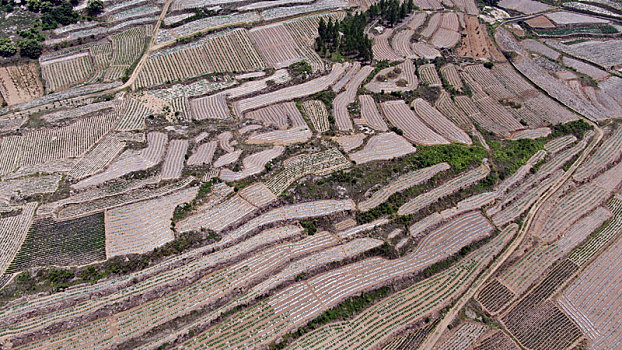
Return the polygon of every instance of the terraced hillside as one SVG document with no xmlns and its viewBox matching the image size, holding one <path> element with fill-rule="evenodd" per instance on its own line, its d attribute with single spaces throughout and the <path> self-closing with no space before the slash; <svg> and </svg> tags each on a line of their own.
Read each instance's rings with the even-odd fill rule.
<svg viewBox="0 0 622 350">
<path fill-rule="evenodd" d="M 619 258 L 622 239 L 622 93 L 618 5 L 611 0 L 570 2 L 442 0 L 243 0 L 92 0 L 64 2 L 3 2 L 0 7 L 0 283 L 0 349 L 622 349 Z"/>
</svg>

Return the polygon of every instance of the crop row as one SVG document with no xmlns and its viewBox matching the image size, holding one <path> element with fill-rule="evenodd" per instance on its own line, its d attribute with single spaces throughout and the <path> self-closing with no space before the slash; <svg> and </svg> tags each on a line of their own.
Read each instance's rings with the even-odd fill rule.
<svg viewBox="0 0 622 350">
<path fill-rule="evenodd" d="M 104 172 L 94 175 L 79 182 L 72 187 L 79 189 L 101 184 L 107 181 L 118 178 L 128 173 L 141 170 L 145 170 L 158 164 L 163 159 L 168 142 L 168 137 L 165 133 L 152 132 L 147 135 L 148 142 L 147 147 L 141 150 L 127 150 L 120 155 Z"/>
<path fill-rule="evenodd" d="M 582 186 L 558 199 L 551 209 L 550 212 L 538 217 L 534 227 L 533 234 L 541 239 L 545 242 L 551 242 L 555 240 L 577 220 L 587 213 L 593 210 L 602 203 L 609 197 L 610 193 L 606 190 L 594 184 L 590 183 Z"/>
<path fill-rule="evenodd" d="M 439 28 L 434 34 L 430 42 L 436 47 L 440 49 L 451 48 L 455 46 L 460 42 L 461 36 L 460 32 L 444 28 Z M 445 14 L 444 18 L 448 16 Z"/>
<path fill-rule="evenodd" d="M 373 41 L 373 45 L 372 47 L 373 57 L 377 60 L 399 61 L 403 58 L 395 52 L 391 47 L 389 43 L 389 39 L 393 33 L 393 28 L 385 28 L 381 35 L 374 36 Z"/>
<path fill-rule="evenodd" d="M 512 339 L 501 330 L 497 330 L 489 335 L 484 335 L 472 349 L 475 350 L 515 350 L 519 349 Z"/>
<path fill-rule="evenodd" d="M 370 198 L 363 201 L 358 204 L 358 209 L 364 212 L 374 208 L 385 202 L 390 197 L 394 194 L 405 190 L 411 187 L 424 183 L 440 172 L 449 170 L 449 164 L 445 163 L 439 163 L 429 167 L 412 171 L 401 176 L 382 187 L 372 194 Z"/>
<path fill-rule="evenodd" d="M 345 298 L 358 292 L 387 281 L 403 274 L 418 270 L 440 258 L 434 251 L 439 248 L 433 242 L 444 237 L 458 235 L 472 239 L 486 230 L 478 227 L 479 218 L 471 217 L 453 224 L 436 234 L 425 247 L 403 259 L 389 260 L 374 258 L 360 261 L 312 278 L 303 283 L 297 283 L 272 296 L 256 305 L 234 315 L 229 319 L 211 328 L 184 345 L 189 348 L 210 346 L 249 347 L 267 343 L 288 330 L 304 324 L 326 309 L 336 305 Z M 454 238 L 448 250 L 442 253 L 450 254 L 458 250 L 460 246 L 459 239 Z"/>
<path fill-rule="evenodd" d="M 102 213 L 72 220 L 57 222 L 50 218 L 46 218 L 34 221 L 18 253 L 7 270 L 8 273 L 13 273 L 38 266 L 44 267 L 49 265 L 62 266 L 84 265 L 97 261 L 102 261 L 106 259 L 105 250 L 104 215 Z"/>
<path fill-rule="evenodd" d="M 412 44 L 412 49 L 415 54 L 420 57 L 423 58 L 431 60 L 437 57 L 441 57 L 441 53 L 437 49 L 430 45 L 426 43 L 420 42 L 416 42 Z"/>
<path fill-rule="evenodd" d="M 449 120 L 446 117 L 433 107 L 426 101 L 421 98 L 417 98 L 411 104 L 417 116 L 435 131 L 446 139 L 455 142 L 470 145 L 472 142 L 468 135 Z"/>
<path fill-rule="evenodd" d="M 38 194 L 54 193 L 58 187 L 62 177 L 61 175 L 56 174 L 54 175 L 44 175 L 32 177 L 13 179 L 7 180 L 0 182 L 0 200 L 7 202 L 11 200 L 18 200 L 21 198 L 26 198 Z"/>
<path fill-rule="evenodd" d="M 130 66 L 141 56 L 146 40 L 147 35 L 145 26 L 138 26 L 117 34 L 111 35 L 110 38 L 112 42 L 112 55 L 111 64 L 114 65 Z"/>
<path fill-rule="evenodd" d="M 416 7 L 417 5 L 420 9 L 427 10 L 440 10 L 444 8 L 439 0 L 415 0 L 414 3 Z"/>
<path fill-rule="evenodd" d="M 137 77 L 136 83 L 138 87 L 154 86 L 170 81 L 180 80 L 194 77 L 208 73 L 221 72 L 234 72 L 251 71 L 264 68 L 263 60 L 253 45 L 246 30 L 238 29 L 209 36 L 201 41 L 167 51 L 160 51 L 151 55 Z"/>
<path fill-rule="evenodd" d="M 109 347 L 115 342 L 122 342 L 132 338 L 167 320 L 188 312 L 191 308 L 209 304 L 218 298 L 224 297 L 238 287 L 242 287 L 259 276 L 272 272 L 287 259 L 283 259 L 284 255 L 294 258 L 299 255 L 332 246 L 339 242 L 328 233 L 281 245 L 277 245 L 252 255 L 236 264 L 219 269 L 199 279 L 193 283 L 132 308 L 120 311 L 111 316 L 118 328 L 113 329 L 110 322 L 101 323 L 97 321 L 85 324 L 67 331 L 56 334 L 35 344 L 34 348 L 56 343 L 66 344 L 80 337 L 88 338 L 94 327 L 101 333 L 107 335 L 106 343 Z M 67 310 L 53 312 L 43 324 L 47 325 L 66 319 L 71 319 L 77 312 L 90 313 L 114 303 L 119 303 L 131 296 L 141 295 L 150 291 L 169 286 L 180 276 L 200 276 L 211 269 L 231 260 L 252 252 L 252 248 L 271 243 L 276 243 L 283 239 L 299 237 L 301 230 L 294 226 L 287 226 L 282 228 L 270 229 L 258 235 L 256 239 L 250 239 L 248 243 L 226 249 L 199 259 L 172 271 L 164 271 L 126 289 L 98 299 L 87 300 Z M 35 329 L 42 325 L 34 323 L 38 318 L 29 320 Z M 259 237 L 265 242 L 259 242 Z"/>
<path fill-rule="evenodd" d="M 29 312 L 36 308 L 48 308 L 49 312 L 66 313 L 60 309 L 73 305 L 81 300 L 87 300 L 88 303 L 95 302 L 95 297 L 90 301 L 88 295 L 92 293 L 98 293 L 101 297 L 107 296 L 116 291 L 123 293 L 119 295 L 131 295 L 135 293 L 141 293 L 148 289 L 173 283 L 177 280 L 178 275 L 190 275 L 203 268 L 208 268 L 221 265 L 229 259 L 233 260 L 250 252 L 254 251 L 260 247 L 294 237 L 301 233 L 301 229 L 296 226 L 285 226 L 280 228 L 266 230 L 239 243 L 230 247 L 232 241 L 228 240 L 184 253 L 167 260 L 160 264 L 126 275 L 110 279 L 104 282 L 73 288 L 65 292 L 57 293 L 47 296 L 42 296 L 36 299 L 21 302 L 8 309 L 2 311 L 3 319 L 7 320 L 6 324 L 10 324 L 12 319 Z M 56 309 L 47 307 L 61 302 L 64 306 Z M 124 285 L 134 278 L 141 281 L 128 286 Z M 42 323 L 36 319 L 31 323 L 36 325 Z M 174 267 L 184 262 L 178 270 Z M 110 300 L 116 300 L 112 296 Z M 83 305 L 77 308 L 82 309 Z"/>
<path fill-rule="evenodd" d="M 493 209 L 489 209 L 488 214 L 493 215 L 500 209 L 510 203 L 520 195 L 524 194 L 527 190 L 561 169 L 564 164 L 565 164 L 578 154 L 587 146 L 587 142 L 591 137 L 587 132 L 584 139 L 579 142 L 572 147 L 555 154 L 542 165 L 535 174 L 528 177 L 527 180 L 522 183 L 504 197 L 502 201 Z M 535 165 L 531 162 L 530 162 L 531 166 Z M 525 170 L 521 170 L 522 173 Z"/>
<path fill-rule="evenodd" d="M 295 158 L 286 164 L 284 164 L 285 169 L 278 173 L 267 181 L 266 184 L 275 195 L 279 195 L 283 192 L 293 183 L 297 180 L 307 175 L 314 174 L 320 176 L 329 174 L 335 171 L 341 170 L 350 167 L 351 163 L 336 149 L 330 149 L 326 151 L 302 155 Z"/>
<path fill-rule="evenodd" d="M 588 180 L 599 173 L 613 163 L 619 160 L 622 155 L 622 127 L 617 127 L 603 143 L 577 170 L 573 176 L 573 180 L 580 182 Z"/>
<path fill-rule="evenodd" d="M 268 292 L 289 281 L 293 281 L 302 274 L 309 273 L 323 267 L 355 257 L 382 245 L 383 241 L 371 238 L 358 238 L 343 244 L 319 251 L 308 256 L 292 262 L 286 267 L 266 280 L 252 288 L 244 297 L 238 300 L 239 303 L 244 304 Z"/>
<path fill-rule="evenodd" d="M 396 54 L 403 57 L 410 58 L 417 58 L 416 54 L 412 50 L 411 38 L 415 34 L 415 30 L 409 29 L 397 31 L 393 37 L 391 41 L 391 46 Z M 424 16 L 425 19 L 425 13 Z"/>
<path fill-rule="evenodd" d="M 557 288 L 577 271 L 577 266 L 565 259 L 553 269 L 539 285 L 534 288 L 512 309 L 502 318 L 502 322 L 520 344 L 531 349 L 550 349 L 567 348 L 582 336 L 581 330 L 552 302 L 547 299 L 557 290 Z"/>
<path fill-rule="evenodd" d="M 359 95 L 359 99 L 361 118 L 359 119 L 354 119 L 355 124 L 360 125 L 364 125 L 372 128 L 375 130 L 383 132 L 388 130 L 388 127 L 382 116 L 379 111 L 377 106 L 372 96 L 368 95 Z"/>
<path fill-rule="evenodd" d="M 27 235 L 28 231 L 33 219 L 34 212 L 37 206 L 37 202 L 32 202 L 25 205 L 19 215 L 12 216 L 4 218 L 0 218 L 0 271 L 3 275 L 18 252 Z"/>
<path fill-rule="evenodd" d="M 153 110 L 152 110 L 144 104 L 133 98 L 128 98 L 127 102 L 123 104 L 121 116 L 115 128 L 116 130 L 120 131 L 143 130 L 145 127 L 145 120 L 147 116 L 153 113 Z"/>
<path fill-rule="evenodd" d="M 397 100 L 395 101 L 388 101 L 381 104 L 382 110 L 387 119 L 395 126 L 403 131 L 404 136 L 410 141 L 417 144 L 429 145 L 440 144 L 448 144 L 449 142 L 429 128 L 419 119 L 403 100 Z"/>
<path fill-rule="evenodd" d="M 313 127 L 318 133 L 322 133 L 328 131 L 330 127 L 328 117 L 328 112 L 325 105 L 322 101 L 316 100 L 310 100 L 302 103 L 302 108 L 304 112 L 310 120 Z"/>
<path fill-rule="evenodd" d="M 620 245 L 622 241 L 618 240 L 611 246 L 591 264 L 587 268 L 567 289 L 560 299 L 560 305 L 589 336 L 594 342 L 594 349 L 605 349 L 615 347 L 619 344 L 621 335 L 619 326 L 622 321 L 622 311 L 619 301 L 611 295 L 611 290 L 619 290 L 621 268 L 620 267 Z M 619 228 L 619 218 L 616 214 L 616 220 L 609 224 Z"/>
<path fill-rule="evenodd" d="M 444 115 L 450 118 L 452 122 L 456 124 L 459 127 L 464 130 L 473 130 L 474 126 L 472 122 L 464 111 L 456 105 L 449 95 L 446 91 L 442 91 L 435 103 L 435 108 Z"/>
<path fill-rule="evenodd" d="M 515 298 L 515 294 L 508 288 L 504 285 L 497 279 L 494 279 L 489 283 L 477 294 L 476 298 L 479 303 L 481 303 L 484 308 L 493 315 L 500 311 L 502 307 L 508 303 Z"/>
<path fill-rule="evenodd" d="M 65 58 L 56 59 L 44 62 L 41 63 L 41 71 L 42 77 L 45 82 L 47 91 L 56 91 L 64 89 L 87 80 L 94 72 L 93 62 L 87 51 L 79 54 L 70 56 Z"/>
<path fill-rule="evenodd" d="M 437 348 L 440 350 L 448 350 L 467 349 L 476 342 L 479 337 L 484 334 L 484 332 L 489 328 L 485 325 L 476 323 L 466 323 L 459 328 L 444 342 Z"/>
<path fill-rule="evenodd" d="M 226 169 L 221 170 L 219 177 L 225 181 L 238 181 L 243 179 L 260 173 L 266 169 L 266 164 L 281 155 L 285 151 L 285 147 L 281 146 L 275 146 L 275 147 L 254 153 L 246 157 L 242 160 L 243 168 L 242 170 L 237 172 Z"/>
<path fill-rule="evenodd" d="M 108 210 L 105 213 L 106 249 L 106 257 L 109 258 L 114 256 L 130 254 L 141 254 L 152 250 L 174 239 L 174 234 L 171 230 L 170 223 L 176 206 L 190 201 L 195 198 L 199 187 L 191 187 L 155 199 L 139 202 Z"/>
<path fill-rule="evenodd" d="M 160 179 L 155 176 L 127 182 L 122 185 L 118 184 L 114 186 L 106 185 L 90 188 L 63 199 L 52 202 L 41 204 L 36 212 L 40 215 L 43 216 L 55 215 L 56 210 L 66 205 L 90 201 L 109 196 L 113 196 L 146 186 L 145 185 L 157 183 Z"/>
<path fill-rule="evenodd" d="M 243 150 L 235 150 L 222 155 L 217 159 L 215 160 L 213 164 L 213 168 L 218 168 L 232 164 L 236 162 L 242 154 Z"/>
<path fill-rule="evenodd" d="M 489 96 L 484 91 L 473 95 L 473 101 L 484 117 L 488 119 L 490 124 L 485 125 L 489 129 L 492 131 L 496 128 L 491 124 L 497 125 L 497 128 L 502 129 L 501 133 L 504 134 L 525 128 L 512 114 L 512 113 L 503 107 L 500 103 Z"/>
<path fill-rule="evenodd" d="M 0 174 L 7 174 L 20 167 L 41 164 L 50 161 L 81 156 L 89 149 L 104 135 L 113 128 L 116 116 L 108 114 L 82 119 L 64 127 L 39 129 L 26 132 L 21 135 L 3 137 L 0 141 Z"/>
<path fill-rule="evenodd" d="M 359 70 L 347 83 L 345 86 L 345 90 L 337 95 L 333 101 L 333 111 L 336 121 L 337 128 L 341 131 L 352 130 L 352 123 L 348 109 L 349 105 L 355 102 L 357 92 L 361 84 L 374 69 L 372 66 L 366 65 Z"/>
<path fill-rule="evenodd" d="M 404 156 L 415 152 L 416 148 L 404 138 L 392 132 L 388 132 L 371 136 L 367 143 L 362 150 L 349 154 L 350 159 L 357 164 L 362 164 L 373 161 L 380 160 L 387 160 Z"/>
<path fill-rule="evenodd" d="M 293 127 L 299 127 L 306 126 L 306 123 L 297 107 L 295 102 L 286 102 L 284 103 L 279 103 L 268 106 L 249 112 L 245 113 L 244 117 L 250 119 L 261 121 L 266 126 L 272 125 L 280 129 L 286 128 L 291 125 Z"/>
<path fill-rule="evenodd" d="M 225 95 L 219 93 L 212 95 L 199 98 L 190 101 L 190 107 L 192 118 L 197 120 L 210 119 L 230 119 L 230 114 Z"/>
<path fill-rule="evenodd" d="M 80 179 L 94 174 L 104 169 L 124 148 L 125 144 L 113 136 L 107 136 L 79 160 L 73 168 L 67 174 L 76 179 Z"/>
<path fill-rule="evenodd" d="M 565 136 L 559 137 L 547 142 L 544 146 L 544 149 L 548 152 L 552 154 L 556 153 L 564 149 L 578 140 L 575 135 L 567 135 Z"/>
<path fill-rule="evenodd" d="M 218 144 L 217 141 L 211 141 L 202 144 L 198 146 L 191 156 L 187 159 L 187 165 L 191 166 L 192 165 L 198 165 L 209 164 L 211 163 Z"/>
<path fill-rule="evenodd" d="M 366 135 L 362 133 L 355 133 L 355 134 L 339 136 L 332 137 L 331 139 L 337 143 L 343 151 L 348 152 L 361 146 L 363 142 L 366 137 Z"/>
<path fill-rule="evenodd" d="M 454 64 L 450 63 L 441 67 L 440 72 L 448 83 L 455 89 L 460 89 L 464 86 L 460 78 L 457 68 Z"/>
<path fill-rule="evenodd" d="M 520 55 L 519 59 L 513 60 L 513 65 L 527 78 L 551 96 L 565 105 L 593 120 L 598 120 L 603 119 L 601 115 L 593 105 L 585 99 L 579 96 L 568 87 L 548 73 L 548 72 L 529 57 Z M 502 47 L 511 47 L 518 44 L 512 36 L 504 29 L 498 29 L 495 36 Z"/>
<path fill-rule="evenodd" d="M 275 68 L 284 68 L 301 59 L 301 53 L 296 42 L 282 23 L 254 28 L 248 32 L 268 64 Z"/>
<path fill-rule="evenodd" d="M 241 100 L 235 103 L 235 110 L 237 115 L 241 115 L 245 112 L 254 109 L 267 106 L 275 103 L 287 101 L 302 97 L 308 96 L 318 92 L 324 90 L 334 83 L 343 73 L 347 65 L 336 63 L 329 74 L 309 81 L 304 83 L 263 94 L 253 97 Z"/>
<path fill-rule="evenodd" d="M 176 179 L 181 177 L 183 166 L 184 166 L 185 156 L 189 145 L 188 140 L 182 139 L 178 139 L 176 140 L 171 140 L 165 157 L 163 162 L 162 169 L 162 179 L 167 180 Z"/>
<path fill-rule="evenodd" d="M 434 13 L 430 18 L 425 28 L 421 31 L 420 35 L 425 38 L 428 39 L 433 35 L 440 25 L 443 15 L 443 13 Z"/>
<path fill-rule="evenodd" d="M 385 341 L 396 332 L 453 300 L 457 294 L 466 287 L 490 258 L 498 253 L 503 246 L 506 238 L 503 234 L 490 243 L 467 257 L 463 261 L 451 268 L 434 276 L 424 280 L 377 303 L 351 320 L 326 325 L 307 334 L 294 343 L 291 348 L 299 349 L 303 348 L 314 349 L 318 348 L 329 349 L 347 349 L 371 347 Z"/>
<path fill-rule="evenodd" d="M 472 170 L 464 172 L 439 186 L 432 189 L 412 199 L 401 206 L 398 211 L 398 215 L 406 215 L 413 214 L 442 198 L 452 194 L 462 189 L 470 186 L 478 182 L 487 177 L 490 172 L 490 167 L 486 164 L 482 164 L 482 165 Z"/>
<path fill-rule="evenodd" d="M 425 64 L 418 67 L 418 73 L 422 83 L 426 84 L 430 86 L 435 86 L 442 87 L 442 82 L 437 72 L 434 64 Z"/>
<path fill-rule="evenodd" d="M 587 243 L 574 250 L 570 255 L 568 260 L 570 260 L 579 266 L 583 266 L 585 264 L 598 252 L 604 247 L 608 245 L 611 240 L 616 238 L 620 231 L 620 227 L 622 224 L 622 202 L 618 197 L 614 197 L 608 204 L 608 208 L 614 213 L 614 217 L 608 225 L 594 234 Z"/>
<path fill-rule="evenodd" d="M 282 145 L 286 145 L 305 142 L 312 137 L 312 133 L 310 129 L 306 126 L 298 126 L 283 130 L 278 130 L 255 134 L 248 137 L 245 143 L 252 144 L 263 144 Z"/>
<path fill-rule="evenodd" d="M 96 213 L 103 210 L 147 199 L 152 198 L 172 192 L 188 186 L 194 178 L 190 177 L 186 179 L 154 189 L 146 188 L 139 188 L 113 195 L 107 195 L 104 193 L 99 193 L 100 197 L 94 199 L 82 201 L 76 200 L 65 204 L 56 210 L 56 216 L 60 219 L 68 219 Z M 156 183 L 160 177 L 149 179 L 140 184 L 142 185 Z"/>
</svg>

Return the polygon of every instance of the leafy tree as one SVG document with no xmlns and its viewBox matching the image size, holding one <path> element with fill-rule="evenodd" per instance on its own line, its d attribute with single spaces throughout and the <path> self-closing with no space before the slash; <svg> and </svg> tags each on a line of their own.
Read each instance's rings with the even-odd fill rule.
<svg viewBox="0 0 622 350">
<path fill-rule="evenodd" d="M 18 46 L 20 50 L 20 56 L 27 57 L 35 59 L 41 55 L 42 51 L 42 45 L 37 41 L 33 39 L 23 39 L 18 42 Z"/>
<path fill-rule="evenodd" d="M 6 38 L 0 38 L 0 55 L 4 57 L 9 57 L 15 55 L 17 52 L 17 48 L 13 42 L 10 39 Z"/>
<path fill-rule="evenodd" d="M 88 0 L 87 6 L 86 9 L 88 14 L 92 16 L 95 16 L 102 12 L 104 8 L 104 4 L 102 0 Z"/>
<path fill-rule="evenodd" d="M 26 3 L 26 5 L 27 9 L 33 12 L 38 12 L 40 8 L 40 1 L 38 0 L 27 0 Z"/>
</svg>

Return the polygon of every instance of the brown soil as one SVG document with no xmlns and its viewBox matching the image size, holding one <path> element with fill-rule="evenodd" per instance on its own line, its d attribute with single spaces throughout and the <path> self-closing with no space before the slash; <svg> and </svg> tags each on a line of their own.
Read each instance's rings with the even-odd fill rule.
<svg viewBox="0 0 622 350">
<path fill-rule="evenodd" d="M 466 27 L 463 33 L 466 34 L 462 41 L 460 46 L 457 51 L 459 56 L 477 59 L 487 59 L 495 61 L 505 61 L 503 54 L 499 51 L 490 38 L 486 26 L 480 23 L 477 16 L 465 16 L 465 23 Z"/>
<path fill-rule="evenodd" d="M 525 21 L 525 23 L 532 28 L 555 28 L 555 24 L 552 23 L 547 17 L 543 16 L 538 16 Z"/>
<path fill-rule="evenodd" d="M 34 63 L 20 64 L 0 67 L 0 91 L 5 100 L 8 105 L 12 105 L 26 102 L 43 95 L 43 88 L 41 80 L 39 77 L 38 66 Z"/>
</svg>

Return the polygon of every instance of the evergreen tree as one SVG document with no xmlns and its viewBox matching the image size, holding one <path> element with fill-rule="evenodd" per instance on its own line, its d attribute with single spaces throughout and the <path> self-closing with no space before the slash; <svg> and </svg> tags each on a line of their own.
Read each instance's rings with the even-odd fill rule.
<svg viewBox="0 0 622 350">
<path fill-rule="evenodd" d="M 325 39 L 326 33 L 326 23 L 324 20 L 324 18 L 321 18 L 319 22 L 318 29 L 319 38 L 323 41 Z"/>
</svg>

